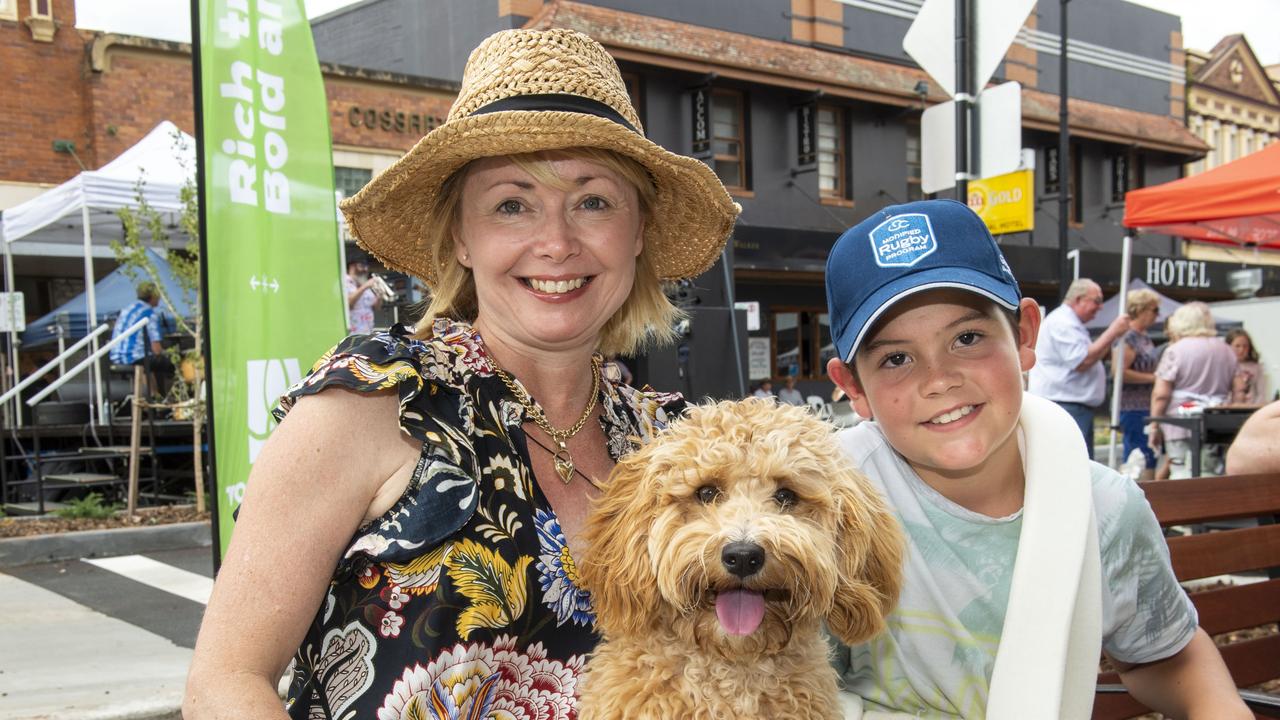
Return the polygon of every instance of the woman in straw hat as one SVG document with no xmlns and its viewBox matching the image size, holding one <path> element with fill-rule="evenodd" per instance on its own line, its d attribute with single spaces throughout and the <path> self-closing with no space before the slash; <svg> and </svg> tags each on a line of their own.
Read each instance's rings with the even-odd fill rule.
<svg viewBox="0 0 1280 720">
<path fill-rule="evenodd" d="M 450 118 L 342 207 L 359 243 L 387 266 L 420 276 L 434 290 L 430 306 L 412 336 L 403 329 L 345 339 L 282 399 L 281 422 L 255 463 L 242 509 L 198 639 L 184 704 L 185 717 L 279 717 L 276 681 L 293 655 L 287 706 L 295 717 L 572 716 L 576 703 L 576 681 L 596 640 L 590 596 L 575 585 L 579 530 L 596 487 L 636 438 L 646 439 L 683 405 L 679 396 L 633 390 L 600 370 L 603 356 L 633 353 L 653 340 L 668 340 L 677 311 L 662 292 L 663 282 L 697 276 L 714 263 L 731 229 L 738 210 L 706 164 L 668 152 L 645 138 L 615 63 L 596 42 L 577 32 L 512 30 L 489 37 L 471 54 Z"/>
</svg>

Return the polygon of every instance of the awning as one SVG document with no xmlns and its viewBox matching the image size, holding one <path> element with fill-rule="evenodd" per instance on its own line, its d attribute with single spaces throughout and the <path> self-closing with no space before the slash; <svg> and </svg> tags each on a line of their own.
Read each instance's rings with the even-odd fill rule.
<svg viewBox="0 0 1280 720">
<path fill-rule="evenodd" d="M 1273 142 L 1265 148 L 1203 173 L 1167 183 L 1128 192 L 1125 198 L 1124 226 L 1204 241 L 1264 248 L 1280 249 L 1280 143 Z"/>
</svg>

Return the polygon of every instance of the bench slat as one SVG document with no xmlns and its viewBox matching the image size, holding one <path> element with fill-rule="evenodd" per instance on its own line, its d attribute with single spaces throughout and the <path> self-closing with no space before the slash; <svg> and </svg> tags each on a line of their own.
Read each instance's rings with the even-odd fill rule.
<svg viewBox="0 0 1280 720">
<path fill-rule="evenodd" d="M 1280 635 L 1271 635 L 1225 646 L 1219 649 L 1237 687 L 1246 687 L 1260 684 L 1280 676 Z"/>
<path fill-rule="evenodd" d="M 1264 582 L 1234 586 L 1194 593 L 1190 596 L 1198 611 L 1200 624 L 1211 636 L 1280 621 L 1280 578 Z"/>
<path fill-rule="evenodd" d="M 1185 524 L 1217 520 L 1280 514 L 1280 473 L 1195 478 L 1173 481 L 1152 481 L 1140 483 L 1161 525 Z"/>
<path fill-rule="evenodd" d="M 1219 575 L 1280 566 L 1280 524 L 1259 527 L 1206 533 L 1181 537 L 1169 538 L 1167 542 L 1175 574 L 1180 581 L 1192 580 Z"/>
</svg>

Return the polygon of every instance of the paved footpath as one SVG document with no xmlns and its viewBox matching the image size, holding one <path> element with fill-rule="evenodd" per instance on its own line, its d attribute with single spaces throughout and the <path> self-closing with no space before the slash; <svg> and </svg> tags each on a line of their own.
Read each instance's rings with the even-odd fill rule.
<svg viewBox="0 0 1280 720">
<path fill-rule="evenodd" d="M 193 645 L 212 581 L 210 549 L 204 547 L 103 558 L 70 560 L 5 568 L 0 574 L 0 719 L 19 720 L 75 718 L 79 720 L 154 720 L 176 718 Z"/>
</svg>

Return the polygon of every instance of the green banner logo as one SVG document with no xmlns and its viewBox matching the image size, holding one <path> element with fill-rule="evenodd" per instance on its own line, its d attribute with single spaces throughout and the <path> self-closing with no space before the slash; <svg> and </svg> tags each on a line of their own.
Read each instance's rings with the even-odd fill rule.
<svg viewBox="0 0 1280 720">
<path fill-rule="evenodd" d="M 205 252 L 217 491 L 220 545 L 224 552 L 232 531 L 232 514 L 242 500 L 250 469 L 274 424 L 269 411 L 279 396 L 307 367 L 345 333 L 328 114 L 324 85 L 301 0 L 203 0 L 200 4 L 201 84 L 206 211 Z"/>
</svg>

